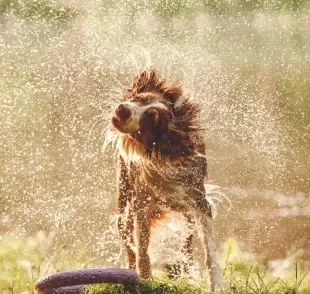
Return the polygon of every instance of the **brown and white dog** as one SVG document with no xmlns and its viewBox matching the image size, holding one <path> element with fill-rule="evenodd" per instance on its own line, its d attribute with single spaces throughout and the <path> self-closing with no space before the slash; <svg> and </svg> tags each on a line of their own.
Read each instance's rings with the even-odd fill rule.
<svg viewBox="0 0 310 294">
<path fill-rule="evenodd" d="M 190 100 L 178 83 L 171 83 L 164 79 L 159 79 L 153 69 L 147 69 L 134 77 L 131 89 L 124 96 L 120 104 L 116 106 L 113 114 L 111 127 L 107 134 L 105 144 L 112 142 L 118 151 L 119 156 L 118 179 L 118 204 L 119 214 L 118 227 L 126 248 L 129 268 L 137 270 L 142 278 L 151 278 L 151 265 L 148 251 L 151 223 L 166 211 L 172 210 L 183 213 L 190 223 L 196 223 L 205 252 L 205 260 L 209 271 L 212 288 L 225 286 L 216 257 L 211 206 L 206 197 L 205 182 L 207 175 L 207 166 L 205 152 L 205 144 L 197 123 L 197 117 L 199 113 L 199 107 Z M 191 257 L 192 235 L 184 243 L 184 253 Z"/>
</svg>

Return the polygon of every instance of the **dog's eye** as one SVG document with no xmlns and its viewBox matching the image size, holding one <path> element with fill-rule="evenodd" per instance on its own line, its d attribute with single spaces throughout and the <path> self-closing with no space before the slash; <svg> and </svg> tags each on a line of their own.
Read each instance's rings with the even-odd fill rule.
<svg viewBox="0 0 310 294">
<path fill-rule="evenodd" d="M 152 118 L 155 123 L 157 123 L 159 119 L 159 114 L 158 110 L 154 109 L 156 108 L 152 108 L 147 111 L 148 116 Z"/>
</svg>

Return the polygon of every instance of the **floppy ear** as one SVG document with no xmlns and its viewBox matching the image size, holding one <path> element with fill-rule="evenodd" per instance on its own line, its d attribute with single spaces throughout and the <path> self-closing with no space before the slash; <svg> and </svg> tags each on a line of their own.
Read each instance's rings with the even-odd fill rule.
<svg viewBox="0 0 310 294">
<path fill-rule="evenodd" d="M 150 68 L 145 70 L 138 75 L 134 77 L 132 88 L 132 93 L 134 94 L 138 94 L 138 93 L 151 91 L 156 89 L 158 85 L 159 81 L 153 68 Z"/>
<path fill-rule="evenodd" d="M 163 92 L 165 99 L 169 101 L 174 104 L 179 99 L 183 92 L 182 90 L 182 86 L 180 84 L 176 83 L 168 82 L 164 80 L 162 83 L 161 90 Z"/>
<path fill-rule="evenodd" d="M 154 108 L 155 109 L 150 109 L 144 114 L 143 115 L 141 119 L 141 136 L 144 147 L 145 145 L 146 153 L 147 157 L 151 157 L 154 147 L 154 143 L 156 140 L 156 126 L 158 123 L 160 119 L 160 115 L 158 111 Z"/>
<path fill-rule="evenodd" d="M 169 132 L 169 127 L 170 113 L 156 108 L 150 108 L 145 114 L 142 119 L 141 132 L 141 137 L 146 150 L 146 154 L 149 158 L 151 156 L 153 151 L 155 151 L 157 156 L 159 152 L 160 153 L 165 154 L 169 154 L 170 147 Z"/>
<path fill-rule="evenodd" d="M 169 122 L 171 118 L 171 114 L 170 113 L 165 111 L 161 111 L 158 121 L 155 127 L 155 135 L 156 133 L 154 148 L 157 154 L 158 155 L 162 154 L 163 155 L 169 156 L 171 153 L 171 141 L 170 135 Z"/>
</svg>

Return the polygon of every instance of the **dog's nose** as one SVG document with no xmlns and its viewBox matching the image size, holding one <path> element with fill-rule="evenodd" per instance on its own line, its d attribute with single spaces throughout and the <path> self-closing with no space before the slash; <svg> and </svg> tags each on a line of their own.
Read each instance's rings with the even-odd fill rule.
<svg viewBox="0 0 310 294">
<path fill-rule="evenodd" d="M 130 111 L 129 107 L 122 103 L 118 105 L 115 111 L 115 113 L 119 118 L 120 120 L 125 121 L 131 116 L 131 109 Z"/>
</svg>

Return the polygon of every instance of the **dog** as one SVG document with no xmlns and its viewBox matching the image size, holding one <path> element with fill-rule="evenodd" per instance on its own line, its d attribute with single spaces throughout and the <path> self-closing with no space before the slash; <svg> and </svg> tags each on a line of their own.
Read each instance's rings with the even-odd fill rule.
<svg viewBox="0 0 310 294">
<path fill-rule="evenodd" d="M 207 177 L 207 163 L 205 153 L 205 145 L 201 130 L 197 122 L 200 109 L 185 93 L 182 85 L 159 78 L 157 72 L 152 67 L 142 71 L 133 78 L 132 84 L 114 110 L 112 115 L 110 128 L 106 135 L 105 145 L 112 143 L 117 150 L 118 158 L 117 193 L 119 218 L 118 223 L 118 228 L 126 249 L 128 268 L 137 270 L 141 278 L 147 279 L 151 278 L 151 264 L 148 250 L 152 220 L 161 218 L 168 211 L 174 211 L 182 213 L 190 223 L 195 224 L 199 233 L 205 253 L 205 262 L 210 275 L 211 287 L 224 288 L 224 281 L 216 257 L 211 205 L 206 196 L 205 181 Z M 192 234 L 185 240 L 183 253 L 191 260 L 192 250 Z"/>
</svg>

